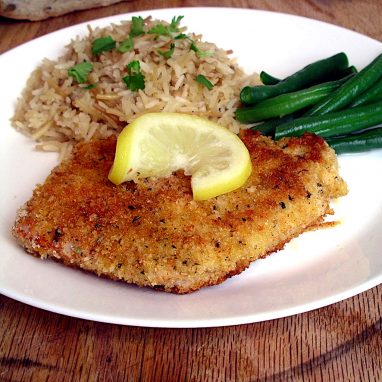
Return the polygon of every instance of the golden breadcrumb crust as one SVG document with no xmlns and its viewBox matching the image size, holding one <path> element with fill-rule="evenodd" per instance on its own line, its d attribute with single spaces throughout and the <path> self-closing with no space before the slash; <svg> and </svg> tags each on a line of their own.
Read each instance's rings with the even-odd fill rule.
<svg viewBox="0 0 382 382">
<path fill-rule="evenodd" d="M 217 284 L 247 268 L 251 262 L 282 248 L 284 244 L 311 227 L 320 223 L 325 215 L 331 212 L 329 204 L 330 200 L 348 193 L 346 185 L 339 175 L 336 156 L 323 139 L 306 133 L 303 137 L 283 139 L 277 143 L 256 133 L 244 132 L 241 136 L 252 156 L 253 172 L 246 184 L 236 191 L 205 201 L 193 201 L 189 178 L 180 172 L 163 179 L 146 179 L 137 183 L 130 182 L 117 186 L 108 181 L 107 176 L 113 160 L 116 138 L 78 144 L 71 158 L 55 168 L 45 182 L 36 188 L 31 199 L 19 210 L 13 230 L 14 236 L 27 251 L 42 258 L 54 258 L 70 266 L 77 267 L 114 279 L 176 293 L 188 293 L 205 286 Z"/>
</svg>

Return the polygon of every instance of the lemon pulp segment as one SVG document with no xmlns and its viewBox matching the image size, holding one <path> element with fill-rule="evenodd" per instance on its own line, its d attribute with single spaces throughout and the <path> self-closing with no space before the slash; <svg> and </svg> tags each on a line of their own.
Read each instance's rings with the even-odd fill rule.
<svg viewBox="0 0 382 382">
<path fill-rule="evenodd" d="M 251 162 L 248 150 L 238 136 L 227 129 L 205 119 L 187 114 L 161 112 L 163 113 L 148 113 L 141 116 L 124 128 L 118 137 L 114 162 L 109 174 L 109 179 L 117 185 L 127 181 L 150 177 L 165 177 L 171 175 L 174 171 L 183 170 L 186 175 L 190 175 L 194 200 L 203 200 L 232 191 L 242 186 L 248 178 L 252 169 Z"/>
</svg>

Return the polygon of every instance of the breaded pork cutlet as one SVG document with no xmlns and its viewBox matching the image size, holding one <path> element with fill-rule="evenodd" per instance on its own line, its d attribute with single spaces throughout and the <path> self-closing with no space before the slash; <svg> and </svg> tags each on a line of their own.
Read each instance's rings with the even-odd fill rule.
<svg viewBox="0 0 382 382">
<path fill-rule="evenodd" d="M 13 232 L 19 242 L 29 253 L 42 258 L 54 258 L 70 266 L 77 267 L 114 279 L 176 293 L 188 293 L 205 286 L 217 284 L 247 268 L 251 262 L 282 248 L 284 244 L 311 227 L 320 223 L 325 215 L 331 212 L 329 200 L 347 194 L 346 183 L 339 177 L 335 154 L 320 137 L 307 134 L 300 138 L 284 139 L 277 143 L 268 138 L 248 132 L 242 137 L 251 154 L 253 165 L 253 172 L 245 186 L 233 192 L 205 201 L 193 201 L 189 178 L 179 172 L 167 178 L 143 180 L 137 184 L 130 182 L 117 186 L 108 181 L 107 176 L 113 160 L 116 138 L 79 144 L 70 158 L 55 168 L 44 184 L 37 187 L 32 197 L 18 213 Z"/>
</svg>

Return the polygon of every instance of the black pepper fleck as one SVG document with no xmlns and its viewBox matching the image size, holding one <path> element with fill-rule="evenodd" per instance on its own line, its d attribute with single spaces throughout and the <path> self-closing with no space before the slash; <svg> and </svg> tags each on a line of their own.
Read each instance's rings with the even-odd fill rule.
<svg viewBox="0 0 382 382">
<path fill-rule="evenodd" d="M 134 216 L 133 220 L 132 218 L 132 223 L 134 223 L 140 220 L 142 218 L 139 216 Z"/>
<path fill-rule="evenodd" d="M 54 242 L 58 242 L 59 239 L 63 236 L 63 232 L 58 228 L 56 228 L 54 232 L 53 240 Z"/>
</svg>

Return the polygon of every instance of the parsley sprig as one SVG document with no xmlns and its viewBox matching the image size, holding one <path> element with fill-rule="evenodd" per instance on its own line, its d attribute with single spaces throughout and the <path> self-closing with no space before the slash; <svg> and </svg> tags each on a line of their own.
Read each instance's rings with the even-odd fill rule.
<svg viewBox="0 0 382 382">
<path fill-rule="evenodd" d="M 106 51 L 110 51 L 116 47 L 116 42 L 111 36 L 107 36 L 105 37 L 101 37 L 94 40 L 93 39 L 91 50 L 92 50 L 92 54 L 96 56 Z"/>
<path fill-rule="evenodd" d="M 183 16 L 174 16 L 172 19 L 172 20 L 169 27 L 170 31 L 173 33 L 179 32 L 179 27 L 181 20 L 185 17 Z"/>
<path fill-rule="evenodd" d="M 134 91 L 141 89 L 143 90 L 145 87 L 145 78 L 143 74 L 141 73 L 140 62 L 135 60 L 133 61 L 132 61 L 126 66 L 128 71 L 128 75 L 122 78 L 129 90 Z"/>
<path fill-rule="evenodd" d="M 117 49 L 120 53 L 124 53 L 130 51 L 132 51 L 134 48 L 134 41 L 132 36 L 130 35 L 127 39 L 123 40 L 119 45 Z"/>
<path fill-rule="evenodd" d="M 203 58 L 214 55 L 213 54 L 213 52 L 201 50 L 202 49 L 198 48 L 195 42 L 191 40 L 191 42 L 190 49 L 194 51 L 199 58 Z"/>
<path fill-rule="evenodd" d="M 158 53 L 162 56 L 167 59 L 171 58 L 174 52 L 175 46 L 175 44 L 171 42 L 170 47 L 167 51 L 157 50 Z"/>
<path fill-rule="evenodd" d="M 131 25 L 129 35 L 126 39 L 119 43 L 119 45 L 117 49 L 120 53 L 123 53 L 134 50 L 134 37 L 137 37 L 142 35 L 145 34 L 143 27 L 144 27 L 144 21 L 142 17 L 141 16 L 135 17 L 137 16 L 133 16 L 131 21 Z"/>
<path fill-rule="evenodd" d="M 169 36 L 175 33 L 179 32 L 179 27 L 180 23 L 184 16 L 179 16 L 175 17 L 175 15 L 172 19 L 171 23 L 169 25 L 165 25 L 161 23 L 158 23 L 147 32 L 149 34 L 154 34 L 158 35 Z"/>
<path fill-rule="evenodd" d="M 137 17 L 133 16 L 131 22 L 130 33 L 128 34 L 132 37 L 136 37 L 145 34 L 143 27 L 144 27 L 144 21 L 142 17 L 140 16 Z"/>
<path fill-rule="evenodd" d="M 90 74 L 93 69 L 93 64 L 85 61 L 86 62 L 79 63 L 68 69 L 68 75 L 72 77 L 76 80 L 77 83 L 82 84 L 87 82 L 88 75 Z"/>
</svg>

